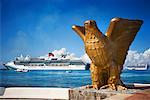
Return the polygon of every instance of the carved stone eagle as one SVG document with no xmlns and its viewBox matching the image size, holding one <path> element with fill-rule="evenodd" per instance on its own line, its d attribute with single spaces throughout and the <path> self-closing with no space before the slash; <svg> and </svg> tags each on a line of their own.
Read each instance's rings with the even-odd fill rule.
<svg viewBox="0 0 150 100">
<path fill-rule="evenodd" d="M 143 22 L 142 20 L 131 20 L 120 18 L 113 18 L 111 21 L 107 31 L 105 35 L 99 30 L 94 20 L 91 20 L 85 21 L 84 26 L 75 26 L 77 25 L 72 26 L 72 29 L 80 36 L 84 43 L 86 53 L 87 53 L 92 62 L 91 63 L 90 67 L 92 82 L 92 87 L 96 89 L 107 87 L 114 90 L 120 89 L 127 89 L 121 85 L 124 85 L 120 79 L 120 75 L 123 68 L 123 65 L 125 61 L 128 49 L 135 37 L 137 32 L 138 32 Z"/>
</svg>

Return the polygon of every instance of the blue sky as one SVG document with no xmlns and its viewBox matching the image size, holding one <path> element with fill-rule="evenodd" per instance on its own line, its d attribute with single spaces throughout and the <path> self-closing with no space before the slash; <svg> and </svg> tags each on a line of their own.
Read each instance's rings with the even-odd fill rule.
<svg viewBox="0 0 150 100">
<path fill-rule="evenodd" d="M 79 56 L 83 55 L 85 53 L 83 43 L 82 41 L 70 27 L 74 24 L 79 25 L 83 25 L 83 21 L 90 19 L 96 20 L 97 23 L 100 30 L 104 33 L 108 27 L 110 20 L 115 17 L 120 17 L 132 19 L 140 19 L 144 20 L 144 24 L 142 26 L 135 39 L 135 40 L 131 46 L 130 50 L 136 50 L 142 52 L 150 47 L 150 26 L 149 28 L 150 22 L 150 0 L 1 0 L 1 31 L 0 36 L 1 38 L 0 53 L 1 51 L 0 58 L 3 62 L 11 60 L 15 57 L 21 54 L 26 55 L 28 54 L 35 57 L 47 54 L 47 53 L 56 49 L 65 48 L 70 52 L 72 52 Z"/>
</svg>

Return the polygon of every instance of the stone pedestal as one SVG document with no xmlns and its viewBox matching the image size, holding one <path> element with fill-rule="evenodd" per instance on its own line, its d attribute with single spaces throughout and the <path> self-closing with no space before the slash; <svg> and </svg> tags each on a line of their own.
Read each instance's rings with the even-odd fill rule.
<svg viewBox="0 0 150 100">
<path fill-rule="evenodd" d="M 132 94 L 136 92 L 140 91 L 140 89 L 134 89 L 122 90 L 118 91 L 105 89 L 98 90 L 86 88 L 86 86 L 81 87 L 72 89 L 69 90 L 69 100 L 99 100 L 106 99 L 119 94 Z M 122 100 L 124 99 L 119 99 Z"/>
</svg>

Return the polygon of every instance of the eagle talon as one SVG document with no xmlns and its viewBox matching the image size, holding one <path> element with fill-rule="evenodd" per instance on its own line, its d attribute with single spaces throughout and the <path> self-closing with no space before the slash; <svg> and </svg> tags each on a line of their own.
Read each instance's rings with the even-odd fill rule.
<svg viewBox="0 0 150 100">
<path fill-rule="evenodd" d="M 117 90 L 115 91 L 120 90 L 127 90 L 127 88 L 123 86 L 119 85 L 111 84 L 107 84 L 109 85 L 105 85 L 100 88 L 100 89 L 104 89 Z"/>
<path fill-rule="evenodd" d="M 117 86 L 117 90 L 127 90 L 127 88 L 123 86 L 119 85 Z"/>
<path fill-rule="evenodd" d="M 99 86 L 97 85 L 93 85 L 93 88 L 97 90 L 99 89 Z"/>
<path fill-rule="evenodd" d="M 87 85 L 86 88 L 87 89 L 93 88 L 93 85 Z"/>
<path fill-rule="evenodd" d="M 88 85 L 87 84 L 86 89 L 94 88 L 92 89 L 97 89 L 98 90 L 99 89 L 98 85 Z"/>
<path fill-rule="evenodd" d="M 105 89 L 109 87 L 109 85 L 105 85 L 100 88 L 101 89 Z"/>
</svg>

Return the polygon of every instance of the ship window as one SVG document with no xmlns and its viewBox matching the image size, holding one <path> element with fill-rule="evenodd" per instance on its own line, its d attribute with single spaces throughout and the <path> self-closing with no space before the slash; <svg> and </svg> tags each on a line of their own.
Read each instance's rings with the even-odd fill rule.
<svg viewBox="0 0 150 100">
<path fill-rule="evenodd" d="M 70 65 L 84 65 L 84 63 L 82 62 L 70 62 Z"/>
</svg>

